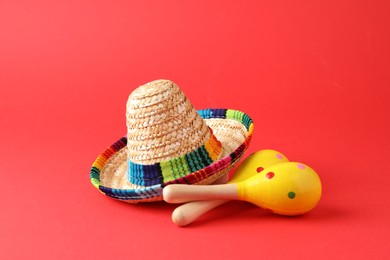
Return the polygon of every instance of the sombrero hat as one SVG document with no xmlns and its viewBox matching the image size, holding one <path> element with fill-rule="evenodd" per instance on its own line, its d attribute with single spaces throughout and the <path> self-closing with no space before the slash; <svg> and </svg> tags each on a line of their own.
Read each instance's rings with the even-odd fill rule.
<svg viewBox="0 0 390 260">
<path fill-rule="evenodd" d="M 126 202 L 133 203 L 162 200 L 162 189 L 167 185 L 175 183 L 186 184 L 210 184 L 224 175 L 238 162 L 247 149 L 251 139 L 254 127 L 251 118 L 242 112 L 230 109 L 207 109 L 196 111 L 191 103 L 176 84 L 168 80 L 156 80 L 141 86 L 134 90 L 130 95 L 127 102 L 126 111 L 127 135 L 118 140 L 97 157 L 90 171 L 90 182 L 102 193 L 112 198 Z"/>
</svg>

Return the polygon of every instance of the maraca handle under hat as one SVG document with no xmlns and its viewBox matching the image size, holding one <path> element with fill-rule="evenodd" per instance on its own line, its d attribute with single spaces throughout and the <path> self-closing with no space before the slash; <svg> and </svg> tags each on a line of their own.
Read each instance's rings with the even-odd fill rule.
<svg viewBox="0 0 390 260">
<path fill-rule="evenodd" d="M 192 185 L 176 184 L 172 184 L 167 186 L 163 189 L 163 197 L 166 202 L 171 203 L 182 203 L 191 201 L 220 199 L 225 200 L 234 200 L 238 199 L 237 188 L 236 184 L 207 185 Z"/>
</svg>

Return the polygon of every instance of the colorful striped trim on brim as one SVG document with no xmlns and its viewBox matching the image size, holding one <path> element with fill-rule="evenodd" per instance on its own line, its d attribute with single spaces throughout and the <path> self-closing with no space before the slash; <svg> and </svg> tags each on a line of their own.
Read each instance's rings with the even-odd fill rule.
<svg viewBox="0 0 390 260">
<path fill-rule="evenodd" d="M 213 175 L 214 174 L 227 168 L 239 158 L 240 158 L 248 147 L 253 133 L 254 126 L 251 118 L 243 112 L 229 109 L 206 109 L 198 111 L 199 115 L 204 119 L 220 118 L 221 119 L 233 119 L 243 124 L 247 130 L 247 136 L 243 143 L 227 156 L 201 169 L 179 178 L 175 179 L 167 179 L 167 181 L 137 189 L 118 189 L 102 186 L 100 182 L 100 173 L 108 159 L 109 159 L 119 151 L 127 146 L 127 137 L 123 137 L 107 148 L 94 162 L 90 171 L 90 180 L 93 185 L 107 196 L 120 200 L 128 200 L 141 201 L 160 196 L 162 196 L 162 189 L 167 185 L 176 183 L 177 184 L 195 184 Z"/>
<path fill-rule="evenodd" d="M 137 164 L 128 159 L 128 178 L 131 183 L 141 186 L 151 186 L 171 181 L 180 178 L 204 168 L 212 164 L 222 152 L 222 145 L 214 135 L 212 129 L 209 127 L 210 137 L 206 142 L 206 143 L 195 150 L 171 160 L 159 162 L 151 165 L 147 165 Z"/>
</svg>

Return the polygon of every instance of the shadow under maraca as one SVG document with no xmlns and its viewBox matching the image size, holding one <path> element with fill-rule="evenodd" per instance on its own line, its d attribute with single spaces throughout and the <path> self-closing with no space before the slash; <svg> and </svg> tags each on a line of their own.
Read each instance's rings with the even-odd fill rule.
<svg viewBox="0 0 390 260">
<path fill-rule="evenodd" d="M 355 214 L 347 209 L 334 206 L 324 205 L 319 205 L 311 211 L 303 215 L 295 216 L 286 216 L 278 215 L 247 202 L 241 201 L 230 201 L 206 213 L 187 226 L 185 228 L 192 228 L 211 225 L 227 223 L 231 224 L 247 222 L 256 223 L 260 221 L 267 220 L 282 222 L 286 221 L 298 224 L 303 222 L 310 223 L 316 222 L 325 224 L 329 222 L 337 222 L 337 220 L 344 221 L 350 217 L 352 218 Z M 181 204 L 171 204 L 161 201 L 148 203 L 132 204 L 114 200 L 107 198 L 108 201 L 125 210 L 153 215 L 157 213 L 166 215 L 169 220 L 174 209 Z"/>
<path fill-rule="evenodd" d="M 230 224 L 248 222 L 254 223 L 265 220 L 270 220 L 280 222 L 284 222 L 286 221 L 290 223 L 300 224 L 304 223 L 308 224 L 311 223 L 322 223 L 327 226 L 327 223 L 343 222 L 350 217 L 352 218 L 355 214 L 345 209 L 333 207 L 322 206 L 320 205 L 311 211 L 303 215 L 291 216 L 279 215 L 258 207 L 250 203 L 239 201 L 230 201 L 208 212 L 186 227 L 188 228 L 211 225 L 215 225 L 215 223 L 226 222 Z"/>
</svg>

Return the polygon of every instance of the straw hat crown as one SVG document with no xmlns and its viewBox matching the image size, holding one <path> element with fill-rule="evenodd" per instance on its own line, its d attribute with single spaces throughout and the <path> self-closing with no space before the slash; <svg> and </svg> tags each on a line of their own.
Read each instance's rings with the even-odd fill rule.
<svg viewBox="0 0 390 260">
<path fill-rule="evenodd" d="M 128 177 L 130 182 L 142 185 L 153 185 L 187 175 L 210 165 L 222 155 L 222 145 L 215 137 L 210 129 L 178 86 L 170 80 L 156 80 L 141 86 L 134 90 L 129 96 L 126 107 L 127 141 Z"/>
<path fill-rule="evenodd" d="M 128 159 L 135 163 L 148 165 L 163 161 L 170 160 L 188 153 L 198 148 L 210 138 L 210 130 L 187 98 L 176 84 L 168 80 L 155 80 L 139 87 L 132 92 L 128 99 L 126 112 L 128 148 Z"/>
</svg>

